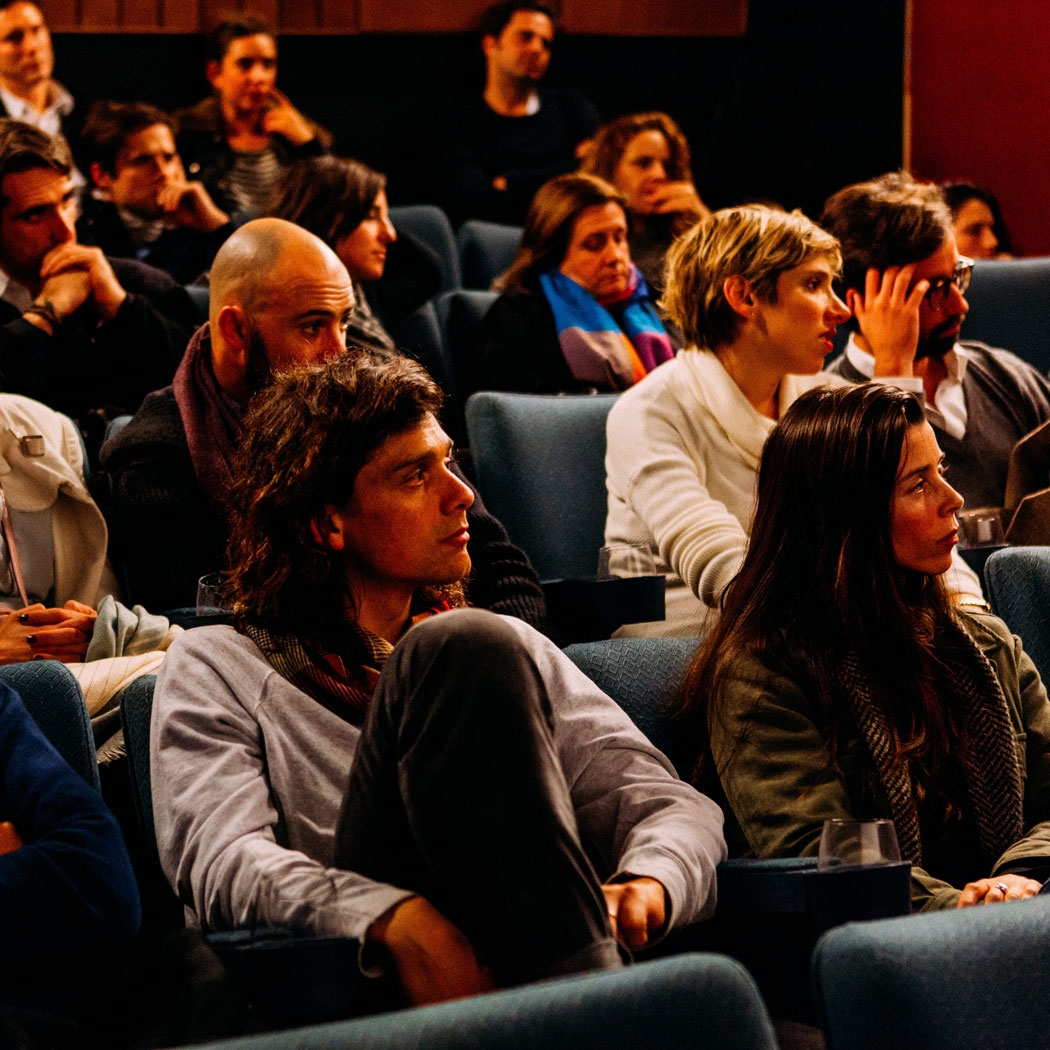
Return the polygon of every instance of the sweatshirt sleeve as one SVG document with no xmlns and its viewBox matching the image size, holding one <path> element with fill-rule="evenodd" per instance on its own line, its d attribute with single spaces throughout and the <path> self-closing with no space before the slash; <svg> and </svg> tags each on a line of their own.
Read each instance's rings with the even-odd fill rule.
<svg viewBox="0 0 1050 1050">
<path fill-rule="evenodd" d="M 526 645 L 532 650 L 552 703 L 555 720 L 555 743 L 572 799 L 582 841 L 603 882 L 619 876 L 652 877 L 663 883 L 670 902 L 668 930 L 712 915 L 716 902 L 716 867 L 727 855 L 720 807 L 677 777 L 669 760 L 636 728 L 631 719 L 551 642 L 517 624 Z"/>
<path fill-rule="evenodd" d="M 276 741 L 282 727 L 274 726 L 274 753 L 268 757 L 259 720 L 267 701 L 286 702 L 287 695 L 267 696 L 271 678 L 278 677 L 249 642 L 228 628 L 206 628 L 184 633 L 169 650 L 158 677 L 151 726 L 151 761 L 154 817 L 161 865 L 170 883 L 203 928 L 222 929 L 249 924 L 286 924 L 324 935 L 363 938 L 370 923 L 411 893 L 334 867 L 287 845 L 286 809 L 290 820 L 311 821 L 311 791 L 339 792 L 335 784 L 315 775 L 323 751 L 331 751 L 332 741 L 319 740 L 314 765 L 303 763 L 300 798 L 280 800 L 271 789 L 268 764 L 282 760 L 279 748 L 299 749 L 299 740 Z M 354 749 L 336 759 L 347 777 Z"/>
</svg>

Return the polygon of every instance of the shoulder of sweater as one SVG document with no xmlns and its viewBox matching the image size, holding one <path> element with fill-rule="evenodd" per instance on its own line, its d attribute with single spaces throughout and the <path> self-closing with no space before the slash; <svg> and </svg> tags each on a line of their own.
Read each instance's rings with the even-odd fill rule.
<svg viewBox="0 0 1050 1050">
<path fill-rule="evenodd" d="M 189 456 L 186 435 L 172 386 L 148 394 L 130 422 L 117 434 L 103 444 L 100 454 L 101 463 L 106 470 L 120 469 L 139 459 L 145 452 L 152 454 L 166 449 L 183 456 Z"/>
<path fill-rule="evenodd" d="M 213 133 L 222 131 L 221 112 L 217 98 L 213 95 L 204 98 L 192 106 L 178 110 L 173 115 L 178 133 L 189 132 L 202 132 Z"/>
</svg>

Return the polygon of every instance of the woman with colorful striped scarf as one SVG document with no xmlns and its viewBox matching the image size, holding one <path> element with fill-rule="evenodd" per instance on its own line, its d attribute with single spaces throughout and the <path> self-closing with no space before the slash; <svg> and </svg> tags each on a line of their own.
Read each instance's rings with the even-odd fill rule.
<svg viewBox="0 0 1050 1050">
<path fill-rule="evenodd" d="M 482 321 L 466 384 L 472 388 L 541 393 L 625 390 L 674 355 L 674 348 L 650 300 L 647 285 L 630 259 L 624 200 L 608 182 L 591 175 L 563 175 L 549 181 L 538 192 L 529 210 L 518 256 L 500 282 L 503 293 Z"/>
</svg>

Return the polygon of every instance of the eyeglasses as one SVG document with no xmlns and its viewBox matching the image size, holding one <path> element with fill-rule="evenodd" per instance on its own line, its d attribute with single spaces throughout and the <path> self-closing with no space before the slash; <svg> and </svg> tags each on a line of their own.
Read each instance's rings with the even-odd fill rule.
<svg viewBox="0 0 1050 1050">
<path fill-rule="evenodd" d="M 925 296 L 932 309 L 938 312 L 943 311 L 949 299 L 951 287 L 955 286 L 962 295 L 969 287 L 974 266 L 974 260 L 961 256 L 956 263 L 952 275 L 948 277 L 941 277 L 932 279 Z"/>
</svg>

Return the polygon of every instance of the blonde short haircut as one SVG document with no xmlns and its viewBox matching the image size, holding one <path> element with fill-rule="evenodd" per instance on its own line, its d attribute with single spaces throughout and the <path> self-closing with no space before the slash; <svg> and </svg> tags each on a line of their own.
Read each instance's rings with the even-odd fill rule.
<svg viewBox="0 0 1050 1050">
<path fill-rule="evenodd" d="M 780 274 L 802 264 L 814 255 L 827 258 L 836 272 L 842 267 L 838 241 L 798 211 L 789 212 L 764 206 L 752 205 L 719 210 L 703 220 L 676 241 L 668 253 L 666 265 L 666 288 L 661 305 L 671 320 L 681 328 L 688 346 L 713 349 L 729 344 L 737 337 L 741 320 L 725 298 L 724 285 L 728 278 L 738 275 L 748 282 L 757 297 L 768 302 L 776 302 L 776 286 Z"/>
</svg>

